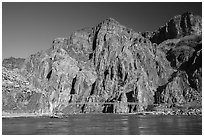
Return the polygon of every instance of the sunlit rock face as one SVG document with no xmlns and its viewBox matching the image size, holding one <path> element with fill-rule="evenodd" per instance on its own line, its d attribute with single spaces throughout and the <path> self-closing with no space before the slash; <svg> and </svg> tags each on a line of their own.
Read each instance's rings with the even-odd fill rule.
<svg viewBox="0 0 204 137">
<path fill-rule="evenodd" d="M 26 78 L 19 74 L 19 72 L 15 70 L 12 71 L 7 69 L 3 67 L 2 70 L 2 108 L 3 112 L 12 113 L 46 113 L 48 112 L 47 108 L 49 108 L 45 106 L 49 105 L 46 103 L 45 94 L 31 84 Z"/>
<path fill-rule="evenodd" d="M 26 58 L 21 67 L 17 68 L 16 73 L 27 81 L 32 88 L 34 96 L 40 97 L 33 97 L 35 101 L 32 100 L 32 96 L 28 100 L 26 95 L 29 88 L 20 87 L 20 90 L 11 89 L 12 92 L 7 92 L 7 88 L 4 83 L 3 97 L 6 101 L 11 95 L 13 100 L 21 98 L 20 104 L 24 103 L 24 109 L 18 107 L 26 112 L 47 113 L 53 114 L 54 113 L 66 114 L 75 113 L 127 113 L 147 110 L 149 106 L 156 104 L 168 104 L 168 108 L 178 105 L 183 105 L 193 102 L 201 103 L 202 87 L 202 36 L 201 38 L 202 28 L 201 17 L 195 16 L 191 13 L 185 13 L 171 19 L 167 24 L 154 33 L 138 33 L 122 25 L 112 18 L 106 19 L 95 27 L 82 29 L 75 32 L 68 38 L 57 38 L 53 41 L 53 45 L 50 49 L 36 53 Z M 6 109 L 6 105 L 12 105 L 3 101 L 3 111 L 10 112 L 14 112 L 14 108 L 10 107 Z M 22 97 L 12 95 L 17 93 L 22 94 Z M 3 76 L 8 73 L 4 67 Z M 19 106 L 16 100 L 12 104 Z M 32 104 L 30 109 L 27 108 L 29 103 Z M 3 82 L 7 80 L 3 79 Z"/>
</svg>

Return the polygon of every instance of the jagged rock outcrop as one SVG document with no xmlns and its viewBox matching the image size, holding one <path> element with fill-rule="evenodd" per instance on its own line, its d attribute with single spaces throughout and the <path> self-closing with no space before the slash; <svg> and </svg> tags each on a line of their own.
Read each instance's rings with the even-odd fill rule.
<svg viewBox="0 0 204 137">
<path fill-rule="evenodd" d="M 159 92 L 163 94 L 156 94 L 158 95 L 156 96 L 164 99 L 160 102 L 164 102 L 170 104 L 174 104 L 178 103 L 179 104 L 196 101 L 201 105 L 202 87 L 202 39 L 200 35 L 188 35 L 190 36 L 186 36 L 179 39 L 174 39 L 166 41 L 158 45 L 158 49 L 162 51 L 166 54 L 166 58 L 170 63 L 172 68 L 175 70 L 168 82 L 157 90 L 157 93 Z"/>
<path fill-rule="evenodd" d="M 23 65 L 18 70 L 18 74 L 24 77 L 36 90 L 43 96 L 35 100 L 41 104 L 35 107 L 35 111 L 47 113 L 60 113 L 64 114 L 75 113 L 126 113 L 147 110 L 149 106 L 156 104 L 168 104 L 168 108 L 187 104 L 194 102 L 201 103 L 202 89 L 202 64 L 201 58 L 202 56 L 201 17 L 186 13 L 180 16 L 177 16 L 164 26 L 154 33 L 138 33 L 122 25 L 111 18 L 105 20 L 95 27 L 82 29 L 75 32 L 68 38 L 58 38 L 54 40 L 51 48 L 47 50 L 39 52 L 30 56 L 25 60 Z"/>
<path fill-rule="evenodd" d="M 20 75 L 18 71 L 14 70 L 13 71 L 9 70 L 7 70 L 4 66 L 2 69 L 2 108 L 3 112 L 12 113 L 40 113 L 40 114 L 44 113 L 48 113 L 48 111 L 47 109 L 43 107 L 46 106 L 45 94 L 38 89 L 32 86 L 30 82 L 25 79 L 22 75 Z"/>
<path fill-rule="evenodd" d="M 2 65 L 4 67 L 10 70 L 17 69 L 15 68 L 20 69 L 22 67 L 25 60 L 24 58 L 19 58 L 9 57 L 11 58 L 7 58 L 3 60 Z"/>
<path fill-rule="evenodd" d="M 180 38 L 185 36 L 192 35 L 201 35 L 202 33 L 202 19 L 200 16 L 194 15 L 190 12 L 187 12 L 181 15 L 178 15 L 173 18 L 163 26 L 159 28 L 159 29 L 154 32 L 146 32 L 142 33 L 143 36 L 148 38 L 150 39 L 152 43 L 156 43 L 159 44 L 164 41 L 170 39 Z"/>
</svg>

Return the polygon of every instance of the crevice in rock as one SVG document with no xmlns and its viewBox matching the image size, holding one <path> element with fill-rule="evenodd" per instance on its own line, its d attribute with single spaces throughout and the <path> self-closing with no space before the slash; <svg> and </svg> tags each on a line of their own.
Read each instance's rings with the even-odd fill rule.
<svg viewBox="0 0 204 137">
<path fill-rule="evenodd" d="M 96 80 L 92 85 L 92 86 L 91 90 L 90 95 L 93 95 L 95 90 L 96 82 Z"/>
<path fill-rule="evenodd" d="M 126 81 L 128 77 L 128 73 L 126 73 L 124 79 L 124 81 Z"/>
<path fill-rule="evenodd" d="M 114 71 L 113 73 L 114 69 L 113 71 L 113 65 L 111 68 L 111 80 L 112 80 L 114 76 Z"/>
<path fill-rule="evenodd" d="M 176 58 L 174 54 L 173 55 L 172 50 L 169 50 L 166 55 L 166 58 L 169 62 L 170 60 L 170 63 L 171 67 L 176 68 Z"/>
<path fill-rule="evenodd" d="M 137 61 L 134 61 L 134 65 L 135 71 L 137 69 L 136 62 Z"/>
<path fill-rule="evenodd" d="M 164 102 L 162 100 L 161 97 L 162 92 L 166 89 L 167 84 L 160 86 L 158 86 L 158 87 L 153 97 L 154 97 L 154 104 L 159 104 Z"/>
<path fill-rule="evenodd" d="M 127 93 L 126 92 L 127 102 L 135 102 L 136 101 L 134 97 L 134 93 L 135 92 L 131 91 Z"/>
<path fill-rule="evenodd" d="M 122 67 L 120 63 L 118 63 L 117 70 L 118 68 L 118 72 L 117 75 L 118 73 L 118 78 L 121 79 L 123 78 Z"/>
<path fill-rule="evenodd" d="M 87 105 L 83 104 L 83 106 L 81 108 L 81 112 L 84 113 L 85 107 Z"/>
<path fill-rule="evenodd" d="M 47 74 L 46 78 L 49 80 L 51 76 L 52 72 L 52 70 L 49 70 L 51 71 Z"/>
<path fill-rule="evenodd" d="M 71 103 L 72 101 L 72 96 L 71 94 L 69 101 L 67 102 Z"/>
<path fill-rule="evenodd" d="M 141 55 L 138 53 L 136 55 L 138 60 L 139 59 L 140 60 L 141 59 Z"/>
<path fill-rule="evenodd" d="M 122 100 L 122 94 L 120 94 L 117 100 L 120 101 Z"/>
<path fill-rule="evenodd" d="M 99 30 L 97 31 L 96 31 L 95 35 L 94 35 L 92 48 L 93 52 L 96 48 L 96 46 L 97 38 Z"/>
<path fill-rule="evenodd" d="M 104 113 L 113 113 L 115 111 L 113 110 L 114 108 L 113 104 L 104 104 L 104 107 L 102 111 Z"/>
<path fill-rule="evenodd" d="M 77 76 L 72 80 L 72 86 L 70 94 L 75 94 L 75 87 L 74 89 L 75 85 Z"/>
<path fill-rule="evenodd" d="M 127 102 L 136 102 L 137 101 L 134 94 L 134 91 L 131 91 L 127 93 L 126 92 Z M 128 104 L 129 113 L 131 113 L 135 111 L 136 109 L 136 105 L 130 104 Z"/>
<path fill-rule="evenodd" d="M 106 79 L 106 78 L 109 73 L 108 69 L 107 68 L 104 72 L 104 79 Z"/>
<path fill-rule="evenodd" d="M 103 88 L 105 91 L 105 78 L 103 81 Z"/>
<path fill-rule="evenodd" d="M 89 60 L 92 59 L 93 55 L 93 53 L 90 53 L 89 56 Z"/>
</svg>

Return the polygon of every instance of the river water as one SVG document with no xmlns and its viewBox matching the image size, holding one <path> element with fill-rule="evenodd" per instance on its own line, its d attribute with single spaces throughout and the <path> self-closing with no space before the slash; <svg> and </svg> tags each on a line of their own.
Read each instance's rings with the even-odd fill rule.
<svg viewBox="0 0 204 137">
<path fill-rule="evenodd" d="M 123 135 L 121 134 L 128 135 L 134 134 L 138 135 L 143 134 L 150 135 L 154 134 L 159 135 L 159 134 L 166 135 L 182 135 L 186 134 L 193 135 L 202 135 L 202 116 L 161 116 L 148 115 L 144 116 L 132 115 L 107 114 L 106 114 L 80 114 L 76 115 L 71 115 L 60 119 L 56 118 L 42 117 L 33 117 L 27 118 L 23 117 L 15 118 L 2 118 L 2 135 L 9 135 L 16 134 L 14 135 L 25 134 L 31 134 L 38 135 L 36 134 L 47 135 L 51 134 L 54 135 L 56 134 L 75 135 L 75 134 L 80 135 Z"/>
</svg>

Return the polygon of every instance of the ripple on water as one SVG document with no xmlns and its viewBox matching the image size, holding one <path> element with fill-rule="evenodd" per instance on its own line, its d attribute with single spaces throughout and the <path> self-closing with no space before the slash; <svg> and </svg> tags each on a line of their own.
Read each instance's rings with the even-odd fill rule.
<svg viewBox="0 0 204 137">
<path fill-rule="evenodd" d="M 91 134 L 106 135 L 111 135 L 126 134 L 124 135 L 133 134 L 150 134 L 148 135 L 157 134 L 167 134 L 171 135 L 176 134 L 202 134 L 202 117 L 190 116 L 150 116 L 122 115 L 116 115 L 112 114 L 108 115 L 94 115 L 91 114 L 87 115 L 72 115 L 65 118 L 59 119 L 51 119 L 46 117 L 42 118 L 22 118 L 2 119 L 2 135 L 11 134 L 48 134 L 46 135 L 53 134 L 73 134 L 71 135 L 78 134 L 87 135 Z"/>
</svg>

